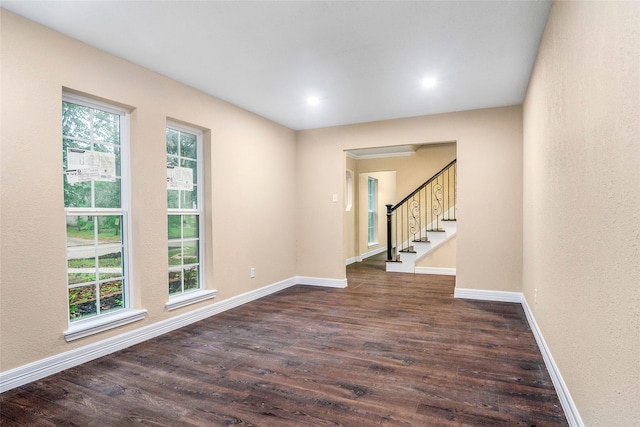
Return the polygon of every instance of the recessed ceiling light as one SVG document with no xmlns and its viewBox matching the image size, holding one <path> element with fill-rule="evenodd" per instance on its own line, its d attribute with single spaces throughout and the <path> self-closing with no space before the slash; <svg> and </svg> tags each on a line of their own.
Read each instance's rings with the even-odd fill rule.
<svg viewBox="0 0 640 427">
<path fill-rule="evenodd" d="M 308 104 L 314 106 L 319 104 L 320 100 L 319 98 L 315 96 L 312 96 L 308 98 L 307 99 Z"/>
<path fill-rule="evenodd" d="M 435 78 L 429 77 L 430 78 L 425 78 L 422 82 L 422 86 L 425 88 L 432 88 L 436 86 L 437 82 Z"/>
</svg>

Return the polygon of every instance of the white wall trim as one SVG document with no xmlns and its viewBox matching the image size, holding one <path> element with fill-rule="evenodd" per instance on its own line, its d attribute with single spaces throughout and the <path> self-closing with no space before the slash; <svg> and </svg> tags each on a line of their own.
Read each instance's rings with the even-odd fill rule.
<svg viewBox="0 0 640 427">
<path fill-rule="evenodd" d="M 361 262 L 362 261 L 361 257 L 359 260 L 359 257 L 352 257 L 347 259 L 346 258 L 345 265 L 347 265 L 347 266 L 357 262 Z"/>
<path fill-rule="evenodd" d="M 298 276 L 294 277 L 205 306 L 128 332 L 34 362 L 0 373 L 0 393 L 4 392 L 28 383 L 123 349 L 172 331 L 209 317 L 296 285 L 308 285 L 338 288 L 346 288 L 348 279 L 334 279 Z"/>
<path fill-rule="evenodd" d="M 374 154 L 360 155 L 347 151 L 346 153 L 348 157 L 358 160 L 367 159 L 389 158 L 394 157 L 398 157 L 411 156 L 415 154 L 415 152 L 402 152 L 386 153 Z"/>
<path fill-rule="evenodd" d="M 456 287 L 454 291 L 454 298 L 469 299 L 503 302 L 510 302 L 521 303 L 523 296 L 523 294 L 519 292 L 495 291 L 491 290 L 484 290 L 460 288 Z"/>
<path fill-rule="evenodd" d="M 363 260 L 370 257 L 386 252 L 387 248 L 386 245 L 381 247 L 367 252 L 359 256 Z"/>
<path fill-rule="evenodd" d="M 312 277 L 302 276 L 295 276 L 296 284 L 303 285 L 315 286 L 337 288 L 347 288 L 347 279 L 333 279 Z"/>
<path fill-rule="evenodd" d="M 142 320 L 146 317 L 147 310 L 140 310 L 131 309 L 118 311 L 114 313 L 85 320 L 77 323 L 71 324 L 67 330 L 62 333 L 66 341 L 69 342 L 95 334 L 138 321 Z"/>
<path fill-rule="evenodd" d="M 416 263 L 423 259 L 429 254 L 433 252 L 438 248 L 453 238 L 457 236 L 457 225 L 455 225 L 456 230 L 452 231 L 448 230 L 445 231 L 445 235 L 443 239 L 437 238 L 437 233 L 435 236 L 436 238 L 431 237 L 431 244 L 429 249 L 414 260 Z M 430 236 L 434 236 L 433 232 Z M 452 228 L 454 227 L 448 226 Z"/>
<path fill-rule="evenodd" d="M 211 304 L 201 308 L 94 343 L 0 373 L 0 393 L 56 373 L 139 343 L 252 301 L 296 285 L 306 285 L 339 288 L 347 288 L 347 279 L 335 279 L 300 276 L 297 276 Z M 559 398 L 570 427 L 584 427 L 583 422 L 573 400 L 538 326 L 523 293 L 456 288 L 453 294 L 455 298 L 521 303 Z"/>
<path fill-rule="evenodd" d="M 390 157 L 409 156 L 414 155 L 417 149 L 414 145 L 401 145 L 399 146 L 385 147 L 381 147 L 365 149 L 346 150 L 345 152 L 347 157 L 352 158 L 357 160 L 362 159 L 383 158 Z"/>
<path fill-rule="evenodd" d="M 300 282 L 296 276 L 288 279 L 205 306 L 125 333 L 90 344 L 0 373 L 0 393 L 95 359 L 142 342 L 217 314 L 298 284 Z M 322 279 L 317 278 L 318 286 L 331 286 L 336 279 Z M 344 279 L 341 286 L 333 287 L 346 287 L 346 279 Z M 323 280 L 328 282 L 322 285 Z"/>
<path fill-rule="evenodd" d="M 430 224 L 426 224 L 418 233 L 422 236 L 433 236 L 438 234 L 442 232 L 430 232 L 426 230 L 433 229 L 437 229 L 439 224 L 445 231 L 445 235 L 451 235 L 450 237 L 455 236 L 457 231 L 457 221 L 445 221 L 437 219 L 434 219 Z M 442 217 L 456 217 L 457 213 L 457 205 L 455 205 L 446 212 L 442 214 Z M 402 247 L 412 246 L 414 242 L 413 243 L 413 238 L 409 236 L 406 240 L 402 242 Z M 455 227 L 455 230 L 452 232 L 448 230 L 444 227 L 451 228 L 452 223 Z M 435 249 L 440 243 L 431 247 L 431 249 Z"/>
<path fill-rule="evenodd" d="M 420 274 L 441 275 L 447 275 L 456 276 L 456 268 L 429 267 L 419 267 L 419 266 L 414 269 L 416 274 Z"/>
<path fill-rule="evenodd" d="M 170 311 L 190 305 L 209 299 L 214 298 L 217 294 L 217 290 L 202 289 L 195 291 L 189 292 L 177 295 L 169 298 L 169 301 L 165 304 L 165 308 Z"/>
<path fill-rule="evenodd" d="M 381 247 L 364 253 L 357 257 L 359 262 L 370 257 L 371 257 L 387 251 L 386 245 Z"/>
<path fill-rule="evenodd" d="M 531 329 L 542 354 L 544 361 L 553 383 L 556 390 L 563 409 L 568 422 L 571 427 L 584 427 L 584 424 L 580 416 L 577 408 L 574 402 L 558 368 L 544 339 L 526 299 L 523 294 L 521 303 Z"/>
<path fill-rule="evenodd" d="M 345 260 L 345 264 L 348 265 L 352 264 L 356 262 L 361 262 L 365 259 L 379 254 L 384 252 L 388 249 L 384 246 L 374 250 L 366 252 L 362 254 L 355 257 L 352 257 Z"/>
<path fill-rule="evenodd" d="M 546 343 L 523 293 L 519 292 L 513 292 L 482 290 L 459 288 L 455 288 L 454 293 L 454 298 L 483 300 L 492 301 L 521 303 L 529 325 L 533 333 L 559 399 L 568 423 L 572 427 L 585 427 L 582 419 L 566 385 Z"/>
</svg>

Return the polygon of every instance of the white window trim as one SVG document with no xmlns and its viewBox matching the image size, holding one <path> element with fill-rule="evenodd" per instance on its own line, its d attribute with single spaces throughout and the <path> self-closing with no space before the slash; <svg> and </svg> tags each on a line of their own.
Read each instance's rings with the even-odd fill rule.
<svg viewBox="0 0 640 427">
<path fill-rule="evenodd" d="M 117 114 L 121 117 L 120 124 L 120 153 L 121 205 L 119 210 L 108 209 L 65 208 L 65 216 L 70 215 L 105 214 L 116 213 L 123 216 L 123 264 L 125 284 L 123 290 L 125 297 L 125 305 L 122 309 L 102 315 L 72 322 L 67 315 L 68 329 L 63 334 L 67 342 L 95 334 L 143 319 L 148 311 L 131 308 L 134 300 L 134 287 L 131 282 L 133 275 L 133 265 L 130 255 L 132 247 L 130 209 L 130 112 L 126 109 L 63 91 L 62 100 L 68 102 Z M 70 292 L 67 284 L 66 293 Z"/>
<path fill-rule="evenodd" d="M 373 227 L 373 241 L 368 241 L 367 243 L 369 248 L 379 245 L 378 238 L 378 229 L 377 231 L 378 223 L 378 179 L 370 176 L 367 179 L 367 237 L 369 237 L 368 229 Z M 369 182 L 373 181 L 373 211 L 369 211 Z M 370 227 L 369 221 L 369 216 L 370 212 L 374 214 L 373 226 Z"/>
<path fill-rule="evenodd" d="M 197 188 L 198 206 L 197 210 L 180 208 L 178 209 L 167 209 L 167 215 L 190 215 L 197 214 L 199 233 L 198 237 L 199 267 L 198 269 L 199 275 L 198 281 L 200 288 L 173 295 L 169 295 L 169 300 L 165 303 L 165 308 L 170 311 L 179 308 L 200 302 L 217 296 L 217 290 L 205 289 L 205 245 L 204 232 L 205 228 L 204 218 L 205 214 L 204 209 L 204 162 L 203 135 L 202 131 L 197 128 L 184 125 L 168 120 L 165 127 L 176 130 L 196 135 L 197 141 Z M 165 157 L 166 155 L 166 146 L 165 148 Z"/>
<path fill-rule="evenodd" d="M 165 305 L 165 308 L 170 311 L 193 304 L 213 298 L 217 296 L 217 291 L 208 289 L 199 289 L 171 296 L 169 300 Z"/>
<path fill-rule="evenodd" d="M 73 322 L 63 334 L 66 341 L 69 342 L 95 334 L 102 332 L 140 320 L 145 318 L 147 310 L 133 309 L 123 309 L 112 313 Z"/>
</svg>

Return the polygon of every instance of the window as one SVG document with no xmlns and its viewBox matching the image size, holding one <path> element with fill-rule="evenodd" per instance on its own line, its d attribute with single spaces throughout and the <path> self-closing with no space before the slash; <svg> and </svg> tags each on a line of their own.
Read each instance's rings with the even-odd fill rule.
<svg viewBox="0 0 640 427">
<path fill-rule="evenodd" d="M 377 179 L 369 177 L 368 180 L 368 237 L 368 245 L 371 246 L 377 244 L 377 208 L 376 210 L 377 202 Z"/>
<path fill-rule="evenodd" d="M 128 262 L 128 186 L 127 149 L 128 113 L 124 110 L 72 95 L 64 95 L 62 106 L 62 141 L 64 200 L 66 215 L 67 286 L 69 306 L 68 316 L 70 325 L 91 318 L 97 318 L 128 309 L 130 302 L 130 284 Z"/>
<path fill-rule="evenodd" d="M 170 298 L 171 297 L 203 289 L 203 252 L 204 247 L 201 233 L 203 229 L 202 196 L 202 133 L 197 130 L 170 123 L 166 129 L 167 173 L 168 235 L 168 285 Z"/>
</svg>

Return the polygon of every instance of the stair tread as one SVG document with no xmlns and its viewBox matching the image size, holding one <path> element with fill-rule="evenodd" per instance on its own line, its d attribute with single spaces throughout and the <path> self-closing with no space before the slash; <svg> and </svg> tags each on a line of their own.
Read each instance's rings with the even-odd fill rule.
<svg viewBox="0 0 640 427">
<path fill-rule="evenodd" d="M 439 228 L 441 229 L 431 229 L 425 231 L 429 232 L 446 232 L 446 230 Z"/>
<path fill-rule="evenodd" d="M 457 221 L 457 219 L 453 218 L 455 219 L 442 219 L 439 221 L 444 221 L 453 222 Z"/>
<path fill-rule="evenodd" d="M 423 237 L 423 238 L 413 240 L 413 242 L 427 243 L 431 243 L 430 242 L 427 237 Z"/>
</svg>

